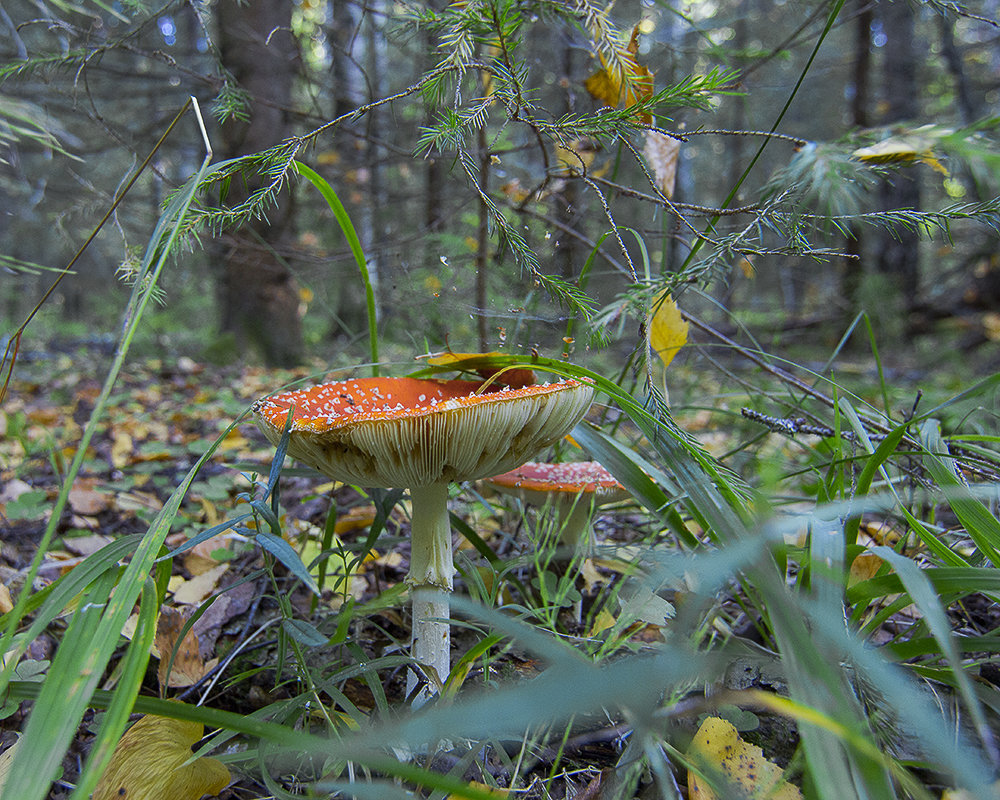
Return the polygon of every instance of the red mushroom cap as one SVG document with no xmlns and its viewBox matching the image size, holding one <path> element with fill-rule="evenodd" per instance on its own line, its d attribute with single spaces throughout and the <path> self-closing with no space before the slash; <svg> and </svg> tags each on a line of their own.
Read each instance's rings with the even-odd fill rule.
<svg viewBox="0 0 1000 800">
<path fill-rule="evenodd" d="M 272 443 L 278 442 L 293 407 L 288 454 L 333 478 L 364 486 L 409 488 L 456 480 L 472 480 L 512 467 L 561 438 L 581 419 L 592 401 L 593 388 L 574 380 L 517 387 L 488 388 L 480 394 L 481 381 L 429 380 L 406 378 L 366 378 L 331 383 L 275 395 L 255 402 L 252 410 L 261 428 Z"/>
<path fill-rule="evenodd" d="M 496 488 L 520 493 L 527 500 L 544 502 L 546 497 L 556 494 L 576 495 L 581 493 L 594 494 L 599 501 L 610 502 L 628 497 L 628 492 L 598 461 L 583 462 L 547 463 L 529 462 L 505 473 L 491 477 L 486 482 Z"/>
</svg>

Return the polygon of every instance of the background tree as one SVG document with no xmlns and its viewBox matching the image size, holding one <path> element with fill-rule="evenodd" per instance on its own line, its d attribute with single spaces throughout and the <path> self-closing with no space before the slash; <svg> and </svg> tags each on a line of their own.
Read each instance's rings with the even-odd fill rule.
<svg viewBox="0 0 1000 800">
<path fill-rule="evenodd" d="M 275 194 L 270 209 L 239 230 L 227 232 L 222 242 L 218 287 L 222 331 L 231 334 L 242 354 L 256 348 L 267 364 L 288 366 L 299 362 L 304 354 L 299 312 L 300 300 L 298 286 L 287 260 L 289 245 L 294 236 L 295 205 L 288 190 Z M 296 42 L 291 29 L 291 4 L 278 0 L 254 0 L 248 4 L 237 0 L 222 0 L 217 6 L 219 56 L 222 68 L 231 76 L 249 107 L 235 109 L 221 126 L 222 158 L 229 159 L 265 151 L 292 136 L 291 101 L 298 64 Z M 226 202 L 238 205 L 264 186 L 268 176 L 244 172 L 229 184 Z"/>
<path fill-rule="evenodd" d="M 830 26 L 827 6 L 796 15 L 775 4 L 690 4 L 681 17 L 669 3 L 508 3 L 367 5 L 310 1 L 296 4 L 171 5 L 112 13 L 93 5 L 86 21 L 44 26 L 38 19 L 60 20 L 61 6 L 8 3 L 5 92 L 39 123 L 8 138 L 4 183 L 11 292 L 4 301 L 9 313 L 44 283 L 25 262 L 60 264 L 55 238 L 35 234 L 54 226 L 66 245 L 79 241 L 132 164 L 149 149 L 171 115 L 191 93 L 223 122 L 210 132 L 221 157 L 239 156 L 238 173 L 202 194 L 203 241 L 220 234 L 209 248 L 185 255 L 163 281 L 168 302 L 146 347 L 203 355 L 216 334 L 203 324 L 212 318 L 245 353 L 288 364 L 307 354 L 344 353 L 364 330 L 356 263 L 324 203 L 287 170 L 289 153 L 318 168 L 346 203 L 378 286 L 380 326 L 401 354 L 439 347 L 562 346 L 574 283 L 592 254 L 587 287 L 603 325 L 619 316 L 667 264 L 671 281 L 724 297 L 725 310 L 689 295 L 691 308 L 726 326 L 729 313 L 774 313 L 769 325 L 825 322 L 834 340 L 855 312 L 882 308 L 878 291 L 856 292 L 853 287 L 876 283 L 896 239 L 863 238 L 891 227 L 896 237 L 927 231 L 924 217 L 968 196 L 986 205 L 948 217 L 954 239 L 943 266 L 896 258 L 912 295 L 960 292 L 967 260 L 986 240 L 974 223 L 992 219 L 994 131 L 988 123 L 942 135 L 997 98 L 985 67 L 996 29 L 988 15 L 920 5 L 894 23 L 899 4 L 844 5 Z M 598 71 L 619 71 L 635 30 L 633 61 L 651 74 L 657 124 L 682 136 L 675 198 L 659 197 L 642 150 L 647 136 L 623 102 L 591 98 L 584 83 Z M 180 128 L 162 146 L 155 167 L 137 186 L 118 228 L 130 244 L 197 164 L 198 141 Z M 100 291 L 113 291 L 112 266 L 123 263 L 121 241 L 105 234 L 88 253 L 95 265 L 65 285 L 64 318 L 95 324 Z M 947 179 L 924 159 L 858 160 L 854 152 L 904 134 L 926 120 L 939 125 L 930 150 L 951 171 Z M 899 26 L 912 39 L 941 42 L 941 59 L 897 52 L 888 36 Z M 904 121 L 880 128 L 871 97 L 911 101 Z M 915 201 L 872 191 L 883 176 L 887 185 L 921 187 L 924 209 L 910 209 Z M 713 71 L 739 70 L 696 91 L 672 93 L 689 75 L 700 81 Z M 248 208 L 243 202 L 274 179 L 282 192 Z M 836 262 L 848 256 L 843 285 L 834 270 L 814 268 L 816 257 Z M 558 155 L 577 151 L 587 169 L 567 170 Z M 837 227 L 854 233 L 846 247 L 830 246 Z M 906 83 L 918 63 L 922 92 L 905 91 Z M 942 37 L 941 11 L 947 12 L 952 41 Z M 774 124 L 788 139 L 762 137 Z M 489 74 L 492 94 L 484 99 L 481 80 Z"/>
</svg>

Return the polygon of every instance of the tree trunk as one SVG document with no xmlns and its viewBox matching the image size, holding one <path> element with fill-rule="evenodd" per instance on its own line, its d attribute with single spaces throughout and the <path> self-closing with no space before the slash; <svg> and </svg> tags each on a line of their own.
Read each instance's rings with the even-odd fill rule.
<svg viewBox="0 0 1000 800">
<path fill-rule="evenodd" d="M 919 112 L 919 85 L 917 74 L 920 64 L 914 27 L 915 15 L 914 8 L 906 2 L 879 3 L 883 30 L 887 38 L 884 55 L 882 89 L 887 109 L 883 124 L 916 120 Z M 880 234 L 878 244 L 877 269 L 883 280 L 879 289 L 891 291 L 895 296 L 893 305 L 905 312 L 913 308 L 918 298 L 919 270 L 919 238 L 916 232 L 898 228 L 892 231 Z M 921 197 L 915 170 L 903 170 L 884 182 L 880 195 L 883 209 L 919 209 Z"/>
<path fill-rule="evenodd" d="M 870 126 L 869 110 L 870 98 L 871 46 L 871 28 L 874 16 L 868 0 L 859 0 L 861 6 L 855 18 L 855 38 L 850 101 L 851 126 L 856 129 L 866 128 Z M 845 250 L 849 257 L 844 260 L 841 276 L 841 296 L 845 299 L 843 325 L 849 325 L 862 306 L 863 252 L 862 228 L 855 226 L 847 238 Z"/>
<path fill-rule="evenodd" d="M 357 121 L 339 125 L 334 134 L 335 149 L 338 154 L 337 177 L 345 191 L 341 195 L 360 241 L 375 299 L 375 318 L 382 318 L 382 306 L 379 244 L 382 238 L 377 227 L 376 208 L 381 193 L 378 161 L 379 151 L 376 143 L 378 119 L 377 109 Z M 377 50 L 383 35 L 376 27 L 381 16 L 376 7 L 354 2 L 329 2 L 331 32 L 334 117 L 340 117 L 378 98 L 385 71 L 378 67 L 379 59 L 385 59 Z M 367 311 L 360 279 L 351 260 L 350 275 L 344 279 L 338 299 L 338 324 L 344 324 L 351 336 L 367 327 Z"/>
<path fill-rule="evenodd" d="M 271 366 L 290 366 L 302 360 L 303 349 L 297 284 L 281 254 L 292 235 L 293 210 L 289 193 L 280 194 L 277 205 L 269 209 L 266 217 L 233 232 L 227 239 L 219 283 L 222 331 L 234 334 L 239 353 L 255 352 Z M 297 65 L 295 44 L 291 32 L 291 4 L 282 0 L 220 0 L 218 7 L 218 41 L 222 63 L 252 100 L 248 121 L 229 120 L 222 127 L 222 158 L 230 158 L 261 151 L 278 144 L 292 134 L 286 110 Z M 261 177 L 249 174 L 245 180 L 233 179 L 227 203 L 237 204 L 262 184 Z"/>
</svg>

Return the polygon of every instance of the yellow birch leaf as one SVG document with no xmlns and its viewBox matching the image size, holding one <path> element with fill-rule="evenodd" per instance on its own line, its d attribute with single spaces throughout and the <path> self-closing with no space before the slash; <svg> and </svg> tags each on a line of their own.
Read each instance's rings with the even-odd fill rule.
<svg viewBox="0 0 1000 800">
<path fill-rule="evenodd" d="M 431 354 L 427 359 L 427 364 L 435 366 L 448 366 L 468 359 L 481 358 L 505 355 L 498 352 L 474 353 L 460 353 L 449 351 Z M 535 384 L 535 378 L 532 370 L 525 368 L 517 368 L 504 371 L 498 378 L 498 385 L 507 385 L 513 388 L 517 388 Z M 503 368 L 485 366 L 474 369 L 481 378 L 488 379 L 500 372 Z"/>
<path fill-rule="evenodd" d="M 187 764 L 192 754 L 191 747 L 202 738 L 204 731 L 203 724 L 150 715 L 139 719 L 123 736 L 116 747 L 108 767 L 92 795 L 92 800 L 198 800 L 206 794 L 218 794 L 230 781 L 230 772 L 221 762 L 213 758 L 199 758 Z"/>
<path fill-rule="evenodd" d="M 635 57 L 638 51 L 638 37 L 641 27 L 637 25 L 633 29 L 629 45 L 617 54 L 620 61 L 620 67 L 610 69 L 607 61 L 603 55 L 599 55 L 602 68 L 584 81 L 584 88 L 597 100 L 612 108 L 619 107 L 628 108 L 652 96 L 654 87 L 653 76 L 647 67 L 638 63 Z M 640 121 L 649 124 L 653 120 L 649 112 L 637 115 Z"/>
<path fill-rule="evenodd" d="M 735 726 L 719 717 L 708 717 L 699 728 L 688 751 L 703 773 L 712 776 L 717 776 L 734 785 L 739 796 L 751 800 L 802 800 L 801 791 L 791 783 L 782 783 L 785 774 L 779 766 L 765 758 L 760 748 L 741 740 Z M 690 800 L 716 800 L 717 796 L 706 781 L 690 769 L 688 775 L 688 795 Z"/>
<path fill-rule="evenodd" d="M 650 346 L 663 362 L 664 368 L 668 366 L 681 347 L 687 343 L 689 324 L 683 319 L 679 308 L 669 293 L 664 290 L 653 300 L 648 326 Z"/>
<path fill-rule="evenodd" d="M 910 136 L 903 135 L 883 140 L 867 147 L 857 149 L 852 153 L 852 157 L 863 162 L 882 164 L 893 164 L 923 162 L 946 177 L 950 174 L 935 155 L 926 138 L 914 135 Z"/>
<path fill-rule="evenodd" d="M 607 609 L 602 608 L 595 617 L 591 627 L 587 635 L 594 638 L 602 632 L 611 628 L 616 624 L 616 619 Z"/>
<path fill-rule="evenodd" d="M 873 578 L 877 573 L 883 562 L 881 558 L 874 553 L 868 552 L 862 552 L 857 555 L 851 563 L 848 578 L 848 587 L 851 587 L 860 582 Z"/>
</svg>

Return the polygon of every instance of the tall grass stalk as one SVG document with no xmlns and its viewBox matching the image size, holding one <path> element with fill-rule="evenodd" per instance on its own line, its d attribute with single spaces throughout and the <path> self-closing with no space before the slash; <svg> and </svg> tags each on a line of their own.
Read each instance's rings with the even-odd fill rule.
<svg viewBox="0 0 1000 800">
<path fill-rule="evenodd" d="M 58 649 L 28 719 L 5 786 L 5 794 L 27 800 L 44 799 L 109 660 L 118 645 L 125 622 L 141 592 L 184 495 L 179 489 L 158 515 L 121 576 L 110 562 L 108 570 L 92 584 L 71 623 L 72 636 Z M 196 114 L 207 152 L 198 171 L 169 203 L 152 235 L 123 318 L 120 342 L 56 501 L 25 584 L 28 588 L 53 537 L 91 440 L 105 412 L 110 394 L 124 365 L 130 347 L 164 267 L 172 253 L 198 186 L 213 155 L 196 102 Z M 127 655 L 121 681 L 122 699 L 112 704 L 113 712 L 101 726 L 94 744 L 94 754 L 80 778 L 80 786 L 93 786 L 106 762 L 108 749 L 120 736 L 149 656 L 147 632 L 129 645 L 137 654 Z M 17 663 L 31 642 L 23 638 L 9 651 L 13 634 L 22 617 L 30 592 L 26 589 L 9 615 L 0 646 L 9 659 L 0 675 L 0 693 L 7 687 Z M 143 613 L 148 623 L 150 596 L 147 591 Z"/>
<path fill-rule="evenodd" d="M 369 352 L 373 377 L 379 377 L 379 355 L 376 300 L 366 258 L 358 235 L 349 214 L 333 188 L 323 177 L 306 165 L 298 161 L 294 161 L 293 166 L 298 173 L 309 180 L 318 190 L 327 203 L 345 236 L 359 270 L 365 291 L 369 338 Z"/>
</svg>

